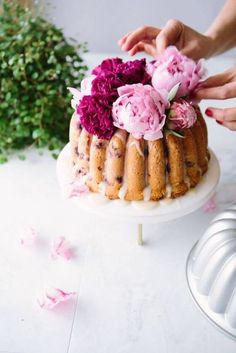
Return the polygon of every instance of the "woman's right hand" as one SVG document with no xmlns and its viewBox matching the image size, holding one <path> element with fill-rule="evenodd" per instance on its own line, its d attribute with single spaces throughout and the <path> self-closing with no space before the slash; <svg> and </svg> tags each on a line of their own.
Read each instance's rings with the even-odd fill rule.
<svg viewBox="0 0 236 353">
<path fill-rule="evenodd" d="M 142 27 L 128 33 L 121 38 L 118 43 L 122 50 L 127 51 L 131 56 L 136 54 L 138 52 L 143 51 L 152 56 L 155 57 L 163 52 L 169 45 L 174 45 L 185 55 L 195 60 L 202 58 L 209 58 L 214 52 L 214 41 L 210 36 L 204 35 L 185 25 L 180 21 L 171 19 L 167 22 L 165 26 L 161 29 L 157 27 L 147 27 L 149 26 Z"/>
<path fill-rule="evenodd" d="M 201 83 L 198 87 L 194 93 L 193 98 L 199 101 L 203 99 L 215 99 L 224 100 L 236 97 L 236 66 L 222 73 L 210 77 Z M 223 108 L 208 107 L 204 113 L 209 117 L 215 119 L 217 123 L 224 126 L 233 131 L 236 131 L 236 107 L 227 108 Z"/>
</svg>

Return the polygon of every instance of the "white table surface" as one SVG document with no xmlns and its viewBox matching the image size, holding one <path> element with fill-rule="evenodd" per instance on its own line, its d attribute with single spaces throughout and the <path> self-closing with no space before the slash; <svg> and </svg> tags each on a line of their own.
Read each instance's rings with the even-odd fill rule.
<svg viewBox="0 0 236 353">
<path fill-rule="evenodd" d="M 183 218 L 166 224 L 144 226 L 144 247 L 138 246 L 136 240 L 137 230 L 135 225 L 96 218 L 77 210 L 69 200 L 62 199 L 56 177 L 56 163 L 46 151 L 42 157 L 34 150 L 28 150 L 26 161 L 20 161 L 16 156 L 0 167 L 0 210 L 1 214 L 0 233 L 0 352 L 23 353 L 142 353 L 146 351 L 150 353 L 236 353 L 236 343 L 219 332 L 205 319 L 195 306 L 188 291 L 185 276 L 185 266 L 187 255 L 194 244 L 203 233 L 215 213 L 206 214 L 201 210 Z M 219 159 L 222 171 L 217 197 L 220 210 L 236 199 L 236 133 L 231 132 L 208 119 L 210 145 Z M 50 311 L 41 310 L 35 302 L 36 295 L 46 284 L 69 290 L 78 291 L 78 295 L 72 300 Z M 62 260 L 54 261 L 49 256 L 51 240 L 58 235 L 66 236 L 76 248 L 76 258 L 67 262 Z M 39 240 L 35 247 L 23 248 L 19 242 L 19 230 L 22 225 L 31 225 L 37 230 Z M 233 64 L 233 60 L 217 59 L 208 63 L 210 73 L 218 72 Z M 92 67 L 102 59 L 102 55 L 87 55 L 88 63 Z M 222 102 L 214 102 L 219 106 L 223 106 Z M 207 104 L 203 102 L 201 107 L 205 108 Z"/>
</svg>

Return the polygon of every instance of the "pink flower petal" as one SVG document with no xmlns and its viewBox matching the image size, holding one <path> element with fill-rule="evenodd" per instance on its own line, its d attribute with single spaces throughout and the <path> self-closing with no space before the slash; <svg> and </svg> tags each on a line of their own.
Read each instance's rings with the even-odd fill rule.
<svg viewBox="0 0 236 353">
<path fill-rule="evenodd" d="M 64 237 L 60 236 L 53 240 L 52 246 L 51 257 L 54 259 L 58 259 L 56 258 L 61 257 L 67 260 L 69 260 L 72 256 L 73 258 L 73 251 L 70 245 L 70 244 Z"/>
<path fill-rule="evenodd" d="M 210 213 L 214 212 L 217 208 L 218 205 L 217 204 L 215 196 L 212 197 L 207 201 L 203 207 L 203 211 L 206 213 Z"/>
<path fill-rule="evenodd" d="M 34 243 L 37 236 L 37 231 L 36 233 L 35 229 L 30 226 L 24 226 L 21 231 L 20 237 L 20 241 L 21 245 L 26 246 L 32 246 Z"/>
<path fill-rule="evenodd" d="M 62 290 L 58 288 L 49 288 L 51 289 L 46 289 L 44 293 L 39 297 L 37 298 L 37 302 L 39 306 L 43 309 L 50 310 L 52 309 L 60 303 L 66 301 L 70 299 L 75 295 L 76 295 L 76 292 L 65 292 Z"/>
<path fill-rule="evenodd" d="M 118 88 L 119 97 L 113 104 L 112 115 L 113 113 L 113 124 L 117 127 L 124 129 L 129 132 L 137 138 L 144 137 L 144 139 L 148 139 L 153 140 L 162 137 L 162 130 L 166 120 L 165 110 L 170 106 L 166 96 L 163 93 L 168 91 L 156 92 L 151 85 L 133 84 L 130 85 L 126 85 Z"/>
<path fill-rule="evenodd" d="M 78 178 L 79 179 L 76 179 L 72 182 L 69 185 L 68 192 L 68 196 L 69 198 L 81 196 L 88 193 L 89 192 L 89 188 L 85 183 L 84 185 L 83 181 Z"/>
</svg>

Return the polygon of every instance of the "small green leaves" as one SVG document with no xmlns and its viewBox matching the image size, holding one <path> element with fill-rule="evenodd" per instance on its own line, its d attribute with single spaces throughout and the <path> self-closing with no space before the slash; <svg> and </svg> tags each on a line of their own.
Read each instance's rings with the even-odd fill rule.
<svg viewBox="0 0 236 353">
<path fill-rule="evenodd" d="M 27 157 L 23 154 L 19 154 L 18 157 L 20 160 L 24 161 L 26 158 Z"/>
<path fill-rule="evenodd" d="M 24 9 L 17 0 L 2 0 L 0 4 L 0 124 L 0 163 L 6 162 L 8 153 L 15 149 L 22 149 L 28 146 L 34 145 L 42 150 L 46 146 L 55 154 L 68 141 L 68 129 L 72 110 L 69 103 L 70 99 L 66 87 L 70 86 L 79 87 L 81 81 L 85 75 L 87 68 L 80 54 L 87 50 L 85 43 L 79 44 L 65 38 L 63 32 L 52 24 L 40 17 L 34 15 L 36 9 Z M 24 159 L 23 155 L 19 154 L 19 159 Z M 77 65 L 76 70 L 73 63 Z"/>
<path fill-rule="evenodd" d="M 6 155 L 2 154 L 0 154 L 0 164 L 2 164 L 6 162 L 8 161 L 6 160 L 8 160 Z"/>
</svg>

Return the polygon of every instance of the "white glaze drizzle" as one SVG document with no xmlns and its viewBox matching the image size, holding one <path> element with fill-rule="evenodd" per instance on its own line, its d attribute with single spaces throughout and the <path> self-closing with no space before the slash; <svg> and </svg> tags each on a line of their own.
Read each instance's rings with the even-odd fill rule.
<svg viewBox="0 0 236 353">
<path fill-rule="evenodd" d="M 185 174 L 184 181 L 188 187 L 189 190 L 191 186 L 190 183 L 190 178 L 186 175 Z"/>
<path fill-rule="evenodd" d="M 127 147 L 135 146 L 140 156 L 144 158 L 144 155 L 140 147 L 140 144 L 138 140 L 133 140 L 135 141 L 130 142 Z"/>
<path fill-rule="evenodd" d="M 167 199 L 171 198 L 172 188 L 170 184 L 168 182 L 166 185 L 166 198 L 169 198 Z"/>
<path fill-rule="evenodd" d="M 128 188 L 126 183 L 124 182 L 119 191 L 118 195 L 121 200 L 124 200 L 125 196 L 127 192 L 127 190 Z"/>
<path fill-rule="evenodd" d="M 99 183 L 98 186 L 98 191 L 100 194 L 105 195 L 106 189 L 106 182 L 103 181 Z"/>
<path fill-rule="evenodd" d="M 143 191 L 143 200 L 146 202 L 150 201 L 151 195 L 151 188 L 149 185 L 145 187 Z"/>
<path fill-rule="evenodd" d="M 148 210 L 156 208 L 159 206 L 159 203 L 155 201 L 151 201 L 147 202 L 143 201 L 132 201 L 131 203 L 134 208 L 140 210 Z"/>
</svg>

